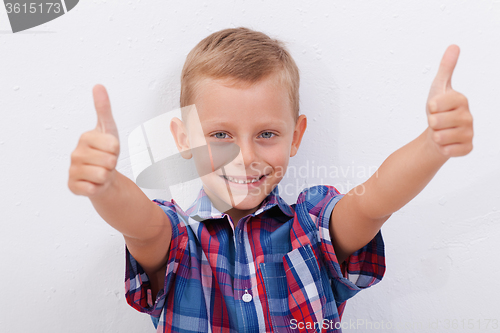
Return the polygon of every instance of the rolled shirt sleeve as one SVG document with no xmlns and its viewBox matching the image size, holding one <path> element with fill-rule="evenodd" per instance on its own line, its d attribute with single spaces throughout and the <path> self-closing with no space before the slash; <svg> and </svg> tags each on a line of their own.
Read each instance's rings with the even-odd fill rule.
<svg viewBox="0 0 500 333">
<path fill-rule="evenodd" d="M 318 232 L 321 253 L 326 264 L 328 273 L 331 279 L 334 294 L 337 305 L 343 309 L 343 303 L 361 290 L 380 282 L 385 272 L 385 263 L 384 244 L 380 230 L 377 234 L 368 244 L 351 254 L 344 262 L 341 267 L 338 262 L 331 240 L 329 229 L 331 215 L 336 204 L 341 200 L 344 195 L 339 193 L 335 187 L 321 185 L 312 187 L 303 192 L 305 196 L 304 200 L 308 202 L 308 213 Z"/>
<path fill-rule="evenodd" d="M 125 286 L 125 296 L 128 304 L 138 311 L 149 314 L 156 326 L 164 307 L 167 295 L 172 285 L 184 252 L 187 240 L 187 236 L 183 227 L 179 223 L 180 216 L 176 213 L 175 205 L 171 202 L 155 199 L 154 202 L 162 208 L 169 218 L 172 226 L 172 235 L 169 252 L 169 258 L 167 263 L 165 279 L 163 288 L 159 291 L 153 303 L 151 292 L 151 286 L 149 278 L 141 266 L 130 253 L 127 247 L 125 247 L 126 261 Z"/>
</svg>

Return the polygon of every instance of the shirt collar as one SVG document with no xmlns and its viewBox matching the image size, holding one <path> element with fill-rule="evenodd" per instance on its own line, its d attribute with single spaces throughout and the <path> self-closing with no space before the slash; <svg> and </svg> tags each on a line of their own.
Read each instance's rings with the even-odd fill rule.
<svg viewBox="0 0 500 333">
<path fill-rule="evenodd" d="M 223 218 L 226 214 L 220 211 L 215 207 L 202 187 L 199 192 L 197 198 L 193 204 L 187 209 L 186 213 L 192 218 L 196 220 L 216 219 Z M 272 191 L 262 202 L 259 207 L 251 216 L 256 216 L 266 211 L 275 206 L 279 207 L 282 213 L 290 217 L 294 216 L 293 209 L 280 197 L 278 187 L 277 185 Z"/>
</svg>

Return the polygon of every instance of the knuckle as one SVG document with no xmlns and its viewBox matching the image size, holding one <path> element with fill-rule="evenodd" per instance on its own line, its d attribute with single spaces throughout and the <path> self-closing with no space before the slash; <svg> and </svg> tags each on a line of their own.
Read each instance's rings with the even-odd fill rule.
<svg viewBox="0 0 500 333">
<path fill-rule="evenodd" d="M 471 129 L 467 131 L 467 137 L 469 141 L 472 141 L 474 135 L 474 131 Z"/>
<path fill-rule="evenodd" d="M 439 126 L 439 122 L 438 117 L 435 116 L 437 115 L 430 115 L 428 118 L 428 122 L 430 127 L 434 129 L 438 127 Z"/>
<path fill-rule="evenodd" d="M 76 194 L 75 188 L 72 181 L 70 180 L 72 179 L 69 179 L 67 185 L 69 189 L 72 193 Z"/>
<path fill-rule="evenodd" d="M 118 154 L 120 146 L 119 141 L 118 139 L 113 136 L 111 136 L 110 143 L 110 147 L 111 151 L 112 151 L 116 154 Z"/>
<path fill-rule="evenodd" d="M 472 117 L 470 113 L 465 111 L 463 113 L 462 111 L 461 119 L 464 124 L 468 125 L 472 124 Z"/>
<path fill-rule="evenodd" d="M 117 161 L 117 156 L 113 155 L 109 157 L 108 161 L 108 165 L 109 169 L 114 169 L 116 167 Z"/>
<path fill-rule="evenodd" d="M 440 146 L 439 149 L 442 155 L 448 157 L 450 154 L 450 148 L 448 147 L 444 147 Z"/>
<path fill-rule="evenodd" d="M 462 94 L 459 94 L 459 100 L 461 104 L 463 104 L 468 105 L 468 100 L 466 96 Z"/>
<path fill-rule="evenodd" d="M 82 183 L 83 182 L 71 181 L 73 182 L 68 182 L 68 186 L 71 192 L 75 194 L 76 195 L 85 195 L 86 193 L 85 188 L 83 188 Z"/>
<path fill-rule="evenodd" d="M 80 141 L 85 142 L 89 142 L 91 140 L 92 136 L 93 136 L 91 131 L 86 131 L 88 132 L 85 132 L 81 135 L 80 140 Z"/>
<path fill-rule="evenodd" d="M 97 173 L 96 177 L 99 183 L 104 183 L 107 179 L 107 171 L 104 169 L 102 168 L 101 167 Z"/>
<path fill-rule="evenodd" d="M 73 165 L 71 165 L 69 169 L 69 179 L 70 181 L 76 178 L 77 178 L 78 172 L 78 168 Z"/>
<path fill-rule="evenodd" d="M 92 195 L 96 194 L 97 192 L 97 187 L 95 185 L 88 183 L 86 186 L 86 191 L 87 195 L 91 196 Z"/>
<path fill-rule="evenodd" d="M 460 156 L 464 156 L 470 153 L 471 149 L 470 145 L 464 145 L 462 149 L 461 148 L 461 152 Z"/>
<path fill-rule="evenodd" d="M 82 154 L 80 149 L 76 149 L 71 153 L 70 157 L 73 164 L 74 163 L 78 162 L 82 160 Z"/>
<path fill-rule="evenodd" d="M 432 98 L 434 99 L 429 100 L 427 104 L 427 108 L 428 108 L 430 112 L 434 112 L 437 111 L 438 107 L 437 99 L 436 98 Z"/>
<path fill-rule="evenodd" d="M 441 141 L 441 134 L 436 132 L 434 132 L 433 135 L 433 140 L 438 143 Z"/>
<path fill-rule="evenodd" d="M 471 126 L 473 125 L 473 117 L 470 112 L 465 113 L 467 114 L 466 119 L 467 124 Z"/>
<path fill-rule="evenodd" d="M 92 132 L 87 132 L 83 134 L 85 134 L 85 139 L 81 142 L 83 143 L 83 147 L 87 147 L 95 145 L 100 139 L 99 135 L 98 134 L 100 133 Z"/>
</svg>

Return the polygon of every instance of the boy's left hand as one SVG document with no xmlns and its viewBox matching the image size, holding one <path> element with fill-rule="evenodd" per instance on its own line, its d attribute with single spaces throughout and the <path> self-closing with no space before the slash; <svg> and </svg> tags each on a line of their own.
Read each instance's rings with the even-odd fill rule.
<svg viewBox="0 0 500 333">
<path fill-rule="evenodd" d="M 442 156 L 447 157 L 462 156 L 468 154 L 473 148 L 472 142 L 473 134 L 473 119 L 470 112 L 467 98 L 462 94 L 452 89 L 451 84 L 451 79 L 460 51 L 458 45 L 450 45 L 444 53 L 438 72 L 431 86 L 426 106 L 429 127 L 428 130 L 428 140 L 430 144 L 436 148 Z"/>
</svg>

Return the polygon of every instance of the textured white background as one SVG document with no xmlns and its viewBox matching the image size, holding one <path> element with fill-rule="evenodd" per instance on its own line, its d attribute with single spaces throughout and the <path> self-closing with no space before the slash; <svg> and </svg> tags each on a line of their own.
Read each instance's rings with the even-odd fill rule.
<svg viewBox="0 0 500 333">
<path fill-rule="evenodd" d="M 2 297 L 0 304 L 1 332 L 154 332 L 150 317 L 129 308 L 124 298 L 124 242 L 122 236 L 101 219 L 87 198 L 73 195 L 67 188 L 69 157 L 82 133 L 95 127 L 96 118 L 90 89 L 99 82 L 108 89 L 122 144 L 118 169 L 132 178 L 126 138 L 132 129 L 149 119 L 178 107 L 179 77 L 185 56 L 200 39 L 221 28 L 245 26 L 260 30 L 286 42 L 301 71 L 301 109 L 310 121 L 300 152 L 291 162 L 291 167 L 309 167 L 310 173 L 299 181 L 292 177 L 284 180 L 291 192 L 284 196 L 291 203 L 298 187 L 320 183 L 335 185 L 343 192 L 369 178 L 358 171 L 379 166 L 390 153 L 417 137 L 426 127 L 425 101 L 442 55 L 448 44 L 458 44 L 462 51 L 453 79 L 453 87 L 468 97 L 475 124 L 474 150 L 468 156 L 450 159 L 423 191 L 413 201 L 392 216 L 383 228 L 387 257 L 387 272 L 381 283 L 358 294 L 347 305 L 344 317 L 346 323 L 359 321 L 362 326 L 344 332 L 372 332 L 379 325 L 393 324 L 392 332 L 496 331 L 484 328 L 489 319 L 500 321 L 498 280 L 500 227 L 500 100 L 500 0 L 453 1 L 289 1 L 154 1 L 82 1 L 67 15 L 22 33 L 12 34 L 4 7 L 0 11 L 0 282 Z M 312 176 L 312 166 L 335 166 L 345 174 L 334 179 Z M 163 197 L 161 192 L 149 191 L 149 197 Z M 466 329 L 470 318 L 474 329 Z"/>
</svg>

